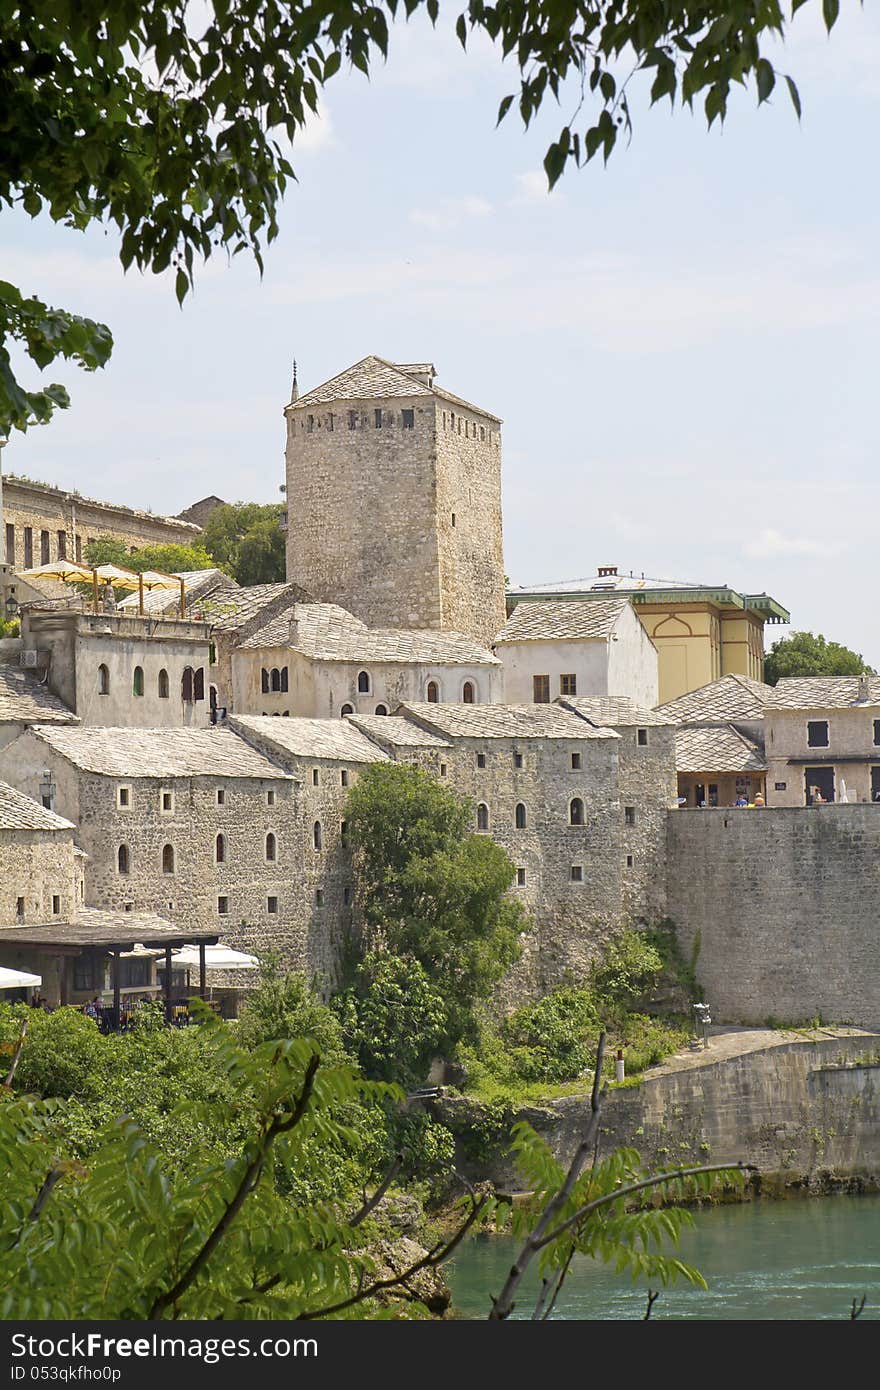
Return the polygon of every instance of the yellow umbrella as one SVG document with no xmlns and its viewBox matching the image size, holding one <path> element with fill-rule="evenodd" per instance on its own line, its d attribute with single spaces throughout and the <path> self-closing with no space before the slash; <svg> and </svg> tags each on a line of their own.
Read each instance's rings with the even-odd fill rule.
<svg viewBox="0 0 880 1390">
<path fill-rule="evenodd" d="M 91 576 L 93 584 L 94 608 L 96 614 L 98 610 L 98 580 L 101 579 L 115 588 L 120 588 L 135 591 L 139 586 L 139 576 L 134 572 L 120 567 L 111 563 L 107 563 L 91 570 Z"/>
<path fill-rule="evenodd" d="M 60 582 L 75 582 L 90 581 L 92 577 L 91 568 L 62 559 L 38 567 L 20 571 L 21 577 L 49 580 L 54 580 Z"/>
<path fill-rule="evenodd" d="M 180 601 L 181 617 L 185 617 L 185 580 L 180 576 L 152 570 L 147 570 L 140 574 L 140 613 L 143 614 L 143 594 L 145 590 L 160 589 L 180 589 Z"/>
</svg>

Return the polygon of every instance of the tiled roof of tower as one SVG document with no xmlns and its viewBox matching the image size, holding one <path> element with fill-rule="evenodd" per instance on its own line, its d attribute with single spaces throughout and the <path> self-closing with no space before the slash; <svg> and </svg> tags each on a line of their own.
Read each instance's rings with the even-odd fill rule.
<svg viewBox="0 0 880 1390">
<path fill-rule="evenodd" d="M 248 731 L 272 742 L 287 752 L 300 757 L 365 763 L 387 761 L 388 755 L 369 740 L 364 733 L 344 719 L 282 718 L 271 716 L 242 716 L 231 716 L 228 722 L 232 728 L 241 728 L 245 738 Z"/>
<path fill-rule="evenodd" d="M 345 717 L 345 722 L 353 723 L 370 737 L 394 746 L 428 748 L 447 748 L 451 746 L 446 740 L 405 718 L 396 716 L 352 715 Z"/>
<path fill-rule="evenodd" d="M 0 722 L 80 724 L 79 718 L 33 676 L 13 666 L 0 663 Z"/>
<path fill-rule="evenodd" d="M 486 648 L 464 634 L 428 629 L 371 629 L 348 611 L 334 604 L 297 603 L 292 610 L 273 618 L 266 626 L 256 631 L 241 644 L 243 649 L 280 646 L 292 648 L 315 660 L 355 662 L 425 663 L 471 665 L 500 665 L 499 660 Z M 295 636 L 291 638 L 291 620 L 297 624 Z"/>
<path fill-rule="evenodd" d="M 676 770 L 680 773 L 762 772 L 766 770 L 766 760 L 762 751 L 757 745 L 730 726 L 714 727 L 684 727 L 678 729 L 675 736 Z"/>
<path fill-rule="evenodd" d="M 766 703 L 768 708 L 785 708 L 803 710 L 855 707 L 880 706 L 880 676 L 854 677 L 797 677 L 781 678 L 775 687 L 770 688 Z"/>
<path fill-rule="evenodd" d="M 198 729 L 87 728 L 69 729 L 35 725 L 33 732 L 55 751 L 82 770 L 118 778 L 159 778 L 208 776 L 286 779 L 288 774 L 230 730 L 220 728 Z"/>
<path fill-rule="evenodd" d="M 302 395 L 288 406 L 289 411 L 342 400 L 364 400 L 437 396 L 500 423 L 499 417 L 435 385 L 429 387 L 415 375 L 410 375 L 402 366 L 374 355 L 369 355 L 327 381 Z M 405 364 L 418 370 L 425 364 Z"/>
<path fill-rule="evenodd" d="M 291 607 L 302 595 L 302 590 L 296 584 L 278 583 L 240 588 L 213 594 L 199 605 L 207 621 L 221 631 L 234 631 L 244 626 L 259 615 L 260 611 L 289 591 Z"/>
<path fill-rule="evenodd" d="M 601 600 L 579 600 L 552 602 L 519 602 L 496 639 L 497 643 L 517 641 L 590 640 L 603 640 L 609 637 L 623 612 L 630 606 L 626 597 Z"/>
<path fill-rule="evenodd" d="M 671 725 L 674 721 L 666 717 L 660 712 L 642 707 L 627 697 L 604 696 L 600 697 L 560 697 L 557 702 L 564 708 L 571 710 L 598 726 L 610 727 L 661 726 Z"/>
<path fill-rule="evenodd" d="M 0 781 L 0 830 L 36 830 L 41 831 L 74 830 L 72 823 L 64 819 L 6 783 Z"/>
<path fill-rule="evenodd" d="M 620 737 L 613 730 L 595 727 L 576 715 L 553 704 L 515 705 L 405 702 L 400 708 L 404 716 L 410 716 L 439 734 L 448 737 L 505 738 L 616 739 Z"/>
<path fill-rule="evenodd" d="M 680 724 L 719 724 L 738 719 L 761 719 L 773 688 L 755 679 L 735 674 L 730 674 L 657 707 L 656 712 L 664 717 L 666 722 Z"/>
</svg>

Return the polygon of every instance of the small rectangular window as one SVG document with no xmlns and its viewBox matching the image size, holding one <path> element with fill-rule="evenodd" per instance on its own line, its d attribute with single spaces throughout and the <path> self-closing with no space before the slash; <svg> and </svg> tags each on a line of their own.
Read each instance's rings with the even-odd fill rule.
<svg viewBox="0 0 880 1390">
<path fill-rule="evenodd" d="M 40 537 L 41 564 L 48 564 L 50 560 L 50 536 L 48 530 L 41 530 Z"/>
<path fill-rule="evenodd" d="M 267 914 L 278 914 L 278 896 L 267 896 Z"/>
<path fill-rule="evenodd" d="M 219 787 L 216 792 L 216 802 L 219 807 L 225 804 L 225 789 Z"/>
<path fill-rule="evenodd" d="M 576 674 L 562 674 L 560 677 L 560 692 L 562 696 L 576 696 L 577 692 L 577 679 Z"/>
<path fill-rule="evenodd" d="M 217 902 L 217 910 L 219 915 L 226 915 L 228 912 L 228 896 L 223 895 L 218 897 Z"/>
<path fill-rule="evenodd" d="M 131 804 L 131 788 L 122 786 L 117 789 L 117 804 L 119 808 L 129 808 Z"/>
<path fill-rule="evenodd" d="M 309 414 L 307 418 L 307 432 L 314 432 L 314 415 Z"/>
<path fill-rule="evenodd" d="M 829 726 L 827 721 L 808 721 L 807 728 L 807 742 L 809 747 L 825 747 L 829 746 Z"/>
<path fill-rule="evenodd" d="M 523 755 L 519 752 L 515 752 L 513 756 L 514 766 L 517 769 L 522 769 L 523 765 Z"/>
<path fill-rule="evenodd" d="M 572 865 L 570 871 L 570 878 L 571 882 L 579 883 L 583 882 L 583 867 L 580 865 Z"/>
<path fill-rule="evenodd" d="M 274 789 L 267 789 L 267 806 L 274 806 L 276 803 L 276 793 Z"/>
<path fill-rule="evenodd" d="M 320 889 L 316 889 L 315 894 L 315 905 L 321 908 L 324 904 L 324 892 Z"/>
<path fill-rule="evenodd" d="M 629 826 L 634 826 L 636 823 L 636 812 L 635 807 L 629 806 L 624 807 L 625 817 L 625 824 Z"/>
<path fill-rule="evenodd" d="M 875 746 L 880 746 L 880 719 L 878 719 L 873 721 L 873 742 Z"/>
<path fill-rule="evenodd" d="M 53 895 L 52 900 L 52 909 L 53 915 L 59 915 L 61 910 L 61 901 L 59 895 Z"/>
<path fill-rule="evenodd" d="M 626 864 L 627 868 L 632 868 L 634 864 L 634 857 L 631 853 L 626 856 Z"/>
<path fill-rule="evenodd" d="M 444 778 L 447 774 L 447 765 L 444 763 L 440 763 L 440 776 Z"/>
<path fill-rule="evenodd" d="M 486 435 L 485 432 L 485 427 L 481 426 L 480 429 L 480 441 L 485 442 Z"/>
<path fill-rule="evenodd" d="M 452 528 L 456 528 L 456 515 L 453 511 L 451 514 L 451 524 Z"/>
<path fill-rule="evenodd" d="M 486 764 L 486 757 L 485 753 L 479 752 L 476 756 L 476 764 L 478 768 L 485 768 Z"/>
<path fill-rule="evenodd" d="M 17 918 L 22 919 L 25 914 L 25 898 L 20 896 L 16 901 L 16 914 Z"/>
<path fill-rule="evenodd" d="M 375 427 L 378 429 L 382 428 L 383 422 L 383 413 L 381 408 L 376 408 L 374 412 L 374 419 Z"/>
<path fill-rule="evenodd" d="M 352 890 L 350 886 L 345 886 L 343 892 L 343 902 L 344 906 L 350 906 L 352 901 Z"/>
<path fill-rule="evenodd" d="M 582 756 L 580 752 L 572 752 L 571 757 L 571 770 L 581 770 L 582 762 Z"/>
<path fill-rule="evenodd" d="M 160 794 L 161 800 L 161 811 L 164 813 L 171 813 L 174 809 L 174 795 L 173 791 L 163 789 Z"/>
<path fill-rule="evenodd" d="M 787 788 L 787 782 L 776 782 L 774 785 L 774 789 L 777 791 L 785 791 Z"/>
<path fill-rule="evenodd" d="M 549 674 L 533 675 L 533 703 L 550 703 L 550 679 Z"/>
<path fill-rule="evenodd" d="M 57 533 L 57 559 L 66 559 L 67 551 L 67 537 L 65 531 L 59 530 Z"/>
<path fill-rule="evenodd" d="M 347 770 L 343 769 L 340 774 L 341 778 L 341 785 L 346 788 L 349 784 L 349 775 Z"/>
<path fill-rule="evenodd" d="M 637 742 L 638 746 L 647 746 L 648 742 L 648 732 L 647 728 L 639 728 L 637 731 Z"/>
<path fill-rule="evenodd" d="M 24 565 L 25 569 L 33 567 L 33 532 L 31 527 L 25 527 L 23 532 L 24 550 Z"/>
<path fill-rule="evenodd" d="M 356 430 L 358 423 L 358 411 L 354 410 L 348 410 L 348 430 Z"/>
<path fill-rule="evenodd" d="M 312 771 L 312 782 L 313 786 L 318 786 L 320 781 L 319 775 L 319 771 L 316 767 Z"/>
<path fill-rule="evenodd" d="M 15 564 L 15 529 L 14 524 L 7 523 L 5 528 L 6 532 L 6 562 L 13 567 Z"/>
<path fill-rule="evenodd" d="M 525 886 L 526 882 L 526 869 L 523 867 L 518 867 L 516 871 L 516 876 L 517 886 Z"/>
<path fill-rule="evenodd" d="M 405 429 L 413 429 L 414 425 L 414 409 L 404 409 L 402 412 L 402 427 Z"/>
</svg>

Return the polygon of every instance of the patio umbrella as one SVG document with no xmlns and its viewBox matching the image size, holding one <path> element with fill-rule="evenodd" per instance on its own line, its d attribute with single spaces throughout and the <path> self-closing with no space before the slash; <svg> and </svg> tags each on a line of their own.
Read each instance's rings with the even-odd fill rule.
<svg viewBox="0 0 880 1390">
<path fill-rule="evenodd" d="M 22 988 L 41 985 L 42 981 L 41 975 L 16 970 L 0 966 L 0 990 Z"/>
<path fill-rule="evenodd" d="M 95 612 L 98 613 L 98 580 L 102 579 L 106 583 L 110 583 L 112 587 L 128 590 L 133 592 L 139 590 L 139 576 L 136 572 L 122 568 L 112 563 L 107 563 L 92 569 L 91 574 L 93 582 Z"/>
<path fill-rule="evenodd" d="M 143 615 L 143 590 L 160 589 L 180 589 L 180 617 L 185 617 L 186 608 L 185 603 L 185 581 L 182 576 L 168 574 L 153 570 L 147 570 L 141 574 L 140 603 L 140 611 Z"/>
<path fill-rule="evenodd" d="M 92 577 L 91 568 L 62 559 L 38 567 L 20 571 L 21 577 L 51 580 L 65 583 L 70 582 L 89 582 Z"/>
<path fill-rule="evenodd" d="M 205 946 L 205 962 L 206 970 L 240 970 L 259 970 L 259 961 L 252 955 L 221 945 Z M 180 966 L 199 966 L 199 952 L 197 947 L 187 946 L 172 954 L 172 964 Z"/>
</svg>

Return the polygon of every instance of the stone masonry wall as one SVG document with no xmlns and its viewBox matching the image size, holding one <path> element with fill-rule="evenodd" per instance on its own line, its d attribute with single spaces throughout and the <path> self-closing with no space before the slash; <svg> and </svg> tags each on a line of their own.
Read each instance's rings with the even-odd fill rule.
<svg viewBox="0 0 880 1390">
<path fill-rule="evenodd" d="M 675 765 L 675 729 L 652 724 L 646 731 L 647 745 L 638 745 L 637 728 L 614 725 L 619 737 L 619 798 L 623 813 L 623 904 L 628 920 L 632 923 L 642 920 L 653 926 L 667 914 L 667 815 L 677 793 Z M 632 807 L 634 824 L 627 823 L 625 807 Z"/>
<path fill-rule="evenodd" d="M 499 423 L 473 410 L 458 406 L 454 408 L 442 399 L 436 405 L 437 528 L 440 566 L 441 624 L 445 629 L 469 633 L 490 646 L 504 625 L 506 617 L 502 541 L 501 436 Z"/>
<path fill-rule="evenodd" d="M 677 810 L 668 815 L 669 911 L 686 957 L 699 937 L 697 975 L 716 1022 L 763 1023 L 769 1016 L 784 1022 L 815 1019 L 874 1027 L 880 1019 L 880 805 L 835 805 L 795 808 Z"/>
<path fill-rule="evenodd" d="M 78 877 L 73 848 L 73 830 L 42 831 L 18 829 L 5 829 L 0 832 L 0 927 L 72 921 L 76 911 Z M 17 911 L 19 898 L 24 899 L 24 913 L 19 919 Z M 58 911 L 53 911 L 54 899 L 58 899 Z"/>
</svg>

